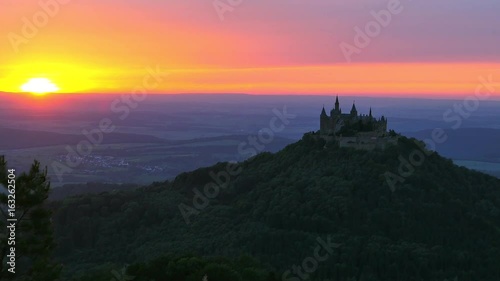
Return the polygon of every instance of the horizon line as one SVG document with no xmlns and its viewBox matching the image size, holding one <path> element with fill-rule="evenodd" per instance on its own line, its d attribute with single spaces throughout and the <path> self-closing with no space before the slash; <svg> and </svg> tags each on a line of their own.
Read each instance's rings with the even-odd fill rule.
<svg viewBox="0 0 500 281">
<path fill-rule="evenodd" d="M 392 94 L 372 93 L 368 94 L 364 93 L 357 94 L 353 93 L 313 93 L 309 94 L 305 93 L 267 93 L 263 94 L 249 93 L 224 93 L 182 92 L 178 92 L 176 93 L 148 93 L 148 95 L 159 96 L 180 96 L 184 95 L 189 96 L 247 96 L 256 97 L 260 96 L 265 97 L 315 97 L 336 96 L 368 98 L 387 99 L 410 99 L 433 100 L 454 100 L 463 99 L 463 96 L 474 95 L 470 93 L 439 94 L 439 95 L 434 94 L 410 93 Z M 128 94 L 127 92 L 60 92 L 48 93 L 40 95 L 26 92 L 10 92 L 0 91 L 0 95 L 16 95 L 26 97 L 41 98 L 43 99 L 52 97 L 75 96 L 82 96 L 86 95 L 93 96 L 97 95 L 106 96 L 106 95 L 110 96 Z M 494 101 L 500 101 L 500 96 L 492 96 L 487 100 Z"/>
</svg>

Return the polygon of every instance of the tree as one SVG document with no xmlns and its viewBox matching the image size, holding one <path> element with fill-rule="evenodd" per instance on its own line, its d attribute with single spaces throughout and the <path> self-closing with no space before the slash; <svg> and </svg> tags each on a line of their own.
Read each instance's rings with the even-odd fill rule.
<svg viewBox="0 0 500 281">
<path fill-rule="evenodd" d="M 29 172 L 16 175 L 16 170 L 8 169 L 4 156 L 0 156 L 0 211 L 3 218 L 0 222 L 0 250 L 2 257 L 2 263 L 0 267 L 0 280 L 6 280 L 49 281 L 58 279 L 62 267 L 52 261 L 52 251 L 55 245 L 53 241 L 53 233 L 51 219 L 51 213 L 44 204 L 49 195 L 50 185 L 47 175 L 47 169 L 41 170 L 39 162 L 35 160 Z M 13 264 L 7 264 L 15 254 L 15 269 L 11 269 Z"/>
</svg>

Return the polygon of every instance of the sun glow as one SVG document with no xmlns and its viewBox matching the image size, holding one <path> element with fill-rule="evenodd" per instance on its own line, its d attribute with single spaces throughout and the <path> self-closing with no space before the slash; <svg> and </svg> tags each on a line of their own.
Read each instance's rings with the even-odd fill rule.
<svg viewBox="0 0 500 281">
<path fill-rule="evenodd" d="M 60 89 L 57 86 L 48 79 L 44 78 L 33 78 L 28 81 L 28 82 L 21 86 L 21 89 L 25 92 L 34 93 L 32 94 L 41 95 L 48 93 L 56 92 Z"/>
</svg>

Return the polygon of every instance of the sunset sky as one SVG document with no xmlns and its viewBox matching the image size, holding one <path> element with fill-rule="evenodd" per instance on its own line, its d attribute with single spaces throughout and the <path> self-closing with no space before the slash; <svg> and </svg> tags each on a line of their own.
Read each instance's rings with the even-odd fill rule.
<svg viewBox="0 0 500 281">
<path fill-rule="evenodd" d="M 271 94 L 330 94 L 334 93 L 400 96 L 460 96 L 473 93 L 479 83 L 479 77 L 493 77 L 493 86 L 500 92 L 500 0 L 425 0 L 417 1 L 401 0 L 399 5 L 400 13 L 390 15 L 391 19 L 370 42 L 347 60 L 340 48 L 342 42 L 354 46 L 355 26 L 362 28 L 375 19 L 372 14 L 388 7 L 389 0 L 243 0 L 222 15 L 217 12 L 212 0 L 60 0 L 61 4 L 55 0 L 0 0 L 0 92 L 21 92 L 20 86 L 33 78 L 49 78 L 63 93 L 117 93 L 128 92 L 142 85 L 148 69 L 158 69 L 167 74 L 157 88 L 147 90 L 153 93 L 236 93 Z M 47 16 L 45 25 L 43 15 L 48 15 L 39 3 L 53 3 L 54 12 Z M 232 1 L 220 0 L 220 4 Z"/>
</svg>

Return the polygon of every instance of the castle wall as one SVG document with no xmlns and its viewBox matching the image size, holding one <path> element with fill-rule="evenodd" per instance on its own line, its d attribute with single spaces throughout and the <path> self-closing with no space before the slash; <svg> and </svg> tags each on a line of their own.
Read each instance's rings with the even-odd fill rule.
<svg viewBox="0 0 500 281">
<path fill-rule="evenodd" d="M 356 126 L 357 122 L 362 122 L 362 126 L 369 125 L 370 127 L 364 129 L 372 128 L 371 129 L 370 135 L 376 136 L 380 136 L 386 132 L 387 122 L 383 116 L 379 121 L 371 116 L 371 110 L 369 115 L 358 115 L 356 110 L 354 106 L 350 114 L 343 114 L 339 108 L 338 104 L 336 104 L 336 109 L 332 109 L 329 116 L 326 114 L 324 108 L 320 116 L 320 133 L 323 135 L 327 135 L 334 134 L 339 131 L 342 127 L 347 126 Z"/>
<path fill-rule="evenodd" d="M 397 144 L 397 138 L 383 137 L 361 136 L 355 137 L 338 137 L 339 147 L 350 147 L 358 149 L 366 150 L 370 151 L 377 148 L 381 149 L 385 149 L 388 144 Z"/>
<path fill-rule="evenodd" d="M 389 137 L 386 135 L 387 129 L 387 120 L 383 116 L 378 120 L 372 117 L 372 113 L 371 108 L 369 115 L 358 114 L 354 103 L 350 113 L 346 114 L 342 112 L 337 98 L 335 108 L 330 111 L 330 115 L 327 115 L 324 108 L 320 116 L 320 135 L 316 137 L 322 138 L 328 142 L 337 142 L 340 147 L 351 147 L 357 149 L 367 150 L 380 149 L 385 149 L 387 145 L 392 143 L 397 144 L 397 137 Z M 346 128 L 349 135 L 356 135 L 353 137 L 344 137 L 335 135 L 343 126 L 349 126 Z"/>
</svg>

